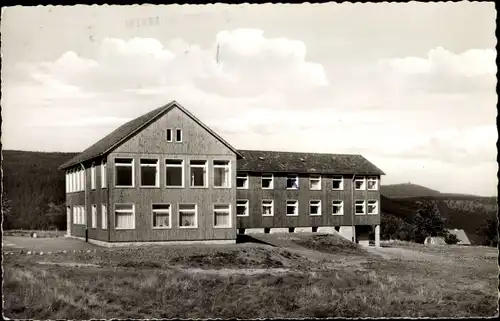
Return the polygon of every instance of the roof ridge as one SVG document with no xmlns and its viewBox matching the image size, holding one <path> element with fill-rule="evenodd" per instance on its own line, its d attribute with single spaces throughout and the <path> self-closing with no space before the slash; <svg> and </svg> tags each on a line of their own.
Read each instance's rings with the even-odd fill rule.
<svg viewBox="0 0 500 321">
<path fill-rule="evenodd" d="M 266 150 L 262 150 L 242 149 L 238 149 L 238 151 L 245 152 L 260 152 L 279 153 L 298 154 L 308 154 L 327 155 L 338 155 L 355 156 L 359 156 L 363 157 L 363 155 L 359 154 L 360 153 L 356 154 L 352 153 L 353 154 L 347 153 L 325 153 L 317 152 L 297 151 L 286 151 Z"/>
</svg>

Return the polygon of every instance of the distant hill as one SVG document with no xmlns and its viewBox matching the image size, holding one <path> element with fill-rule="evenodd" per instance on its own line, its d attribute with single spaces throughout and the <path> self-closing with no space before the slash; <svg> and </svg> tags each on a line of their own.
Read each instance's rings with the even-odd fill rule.
<svg viewBox="0 0 500 321">
<path fill-rule="evenodd" d="M 408 184 L 401 184 L 381 185 L 380 187 L 382 195 L 392 198 L 411 197 L 436 196 L 440 196 L 441 194 L 440 192 L 426 187 L 414 184 L 406 183 Z"/>
<path fill-rule="evenodd" d="M 496 217 L 498 205 L 496 197 L 478 197 L 466 196 L 458 194 L 444 194 L 446 195 L 419 197 L 410 197 L 392 198 L 381 195 L 381 207 L 382 215 L 397 217 L 410 224 L 413 217 L 416 213 L 419 207 L 419 203 L 425 200 L 434 202 L 438 207 L 441 215 L 445 220 L 445 228 L 452 228 L 463 229 L 467 234 L 472 244 L 483 244 L 485 240 L 483 236 L 477 234 L 477 230 L 483 225 L 487 217 Z"/>
<path fill-rule="evenodd" d="M 77 153 L 41 152 L 3 150 L 2 153 L 3 158 L 2 162 L 3 176 L 3 191 L 5 195 L 11 202 L 11 208 L 12 214 L 7 220 L 4 216 L 4 228 L 41 228 L 46 224 L 43 220 L 43 214 L 47 209 L 49 203 L 60 204 L 65 202 L 65 177 L 64 172 L 58 170 L 58 166 L 65 162 Z M 65 225 L 58 228 L 65 228 Z"/>
</svg>

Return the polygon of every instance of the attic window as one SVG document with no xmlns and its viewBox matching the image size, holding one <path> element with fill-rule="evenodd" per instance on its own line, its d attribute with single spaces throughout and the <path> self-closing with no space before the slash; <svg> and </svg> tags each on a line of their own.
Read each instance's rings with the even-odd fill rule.
<svg viewBox="0 0 500 321">
<path fill-rule="evenodd" d="M 171 142 L 173 141 L 172 138 L 172 128 L 171 130 L 170 128 L 166 130 L 166 138 L 167 142 Z"/>
<path fill-rule="evenodd" d="M 180 129 L 176 129 L 176 142 L 182 142 L 182 130 Z"/>
</svg>

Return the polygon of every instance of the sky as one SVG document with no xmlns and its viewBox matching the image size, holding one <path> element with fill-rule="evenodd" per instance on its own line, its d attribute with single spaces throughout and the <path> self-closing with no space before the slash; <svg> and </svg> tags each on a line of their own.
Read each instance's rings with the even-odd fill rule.
<svg viewBox="0 0 500 321">
<path fill-rule="evenodd" d="M 1 33 L 2 75 L 2 144 L 4 149 L 47 151 L 80 152 L 125 122 L 175 99 L 236 148 L 266 150 L 361 154 L 385 172 L 381 184 L 415 183 L 444 192 L 491 196 L 497 194 L 496 62 L 495 9 L 493 2 L 427 3 L 410 2 L 367 4 L 358 3 L 234 5 L 50 6 L 2 8 Z"/>
</svg>

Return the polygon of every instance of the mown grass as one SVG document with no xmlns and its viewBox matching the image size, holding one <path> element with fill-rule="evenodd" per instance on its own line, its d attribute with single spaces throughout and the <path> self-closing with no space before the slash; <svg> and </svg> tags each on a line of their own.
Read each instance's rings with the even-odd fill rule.
<svg viewBox="0 0 500 321">
<path fill-rule="evenodd" d="M 33 233 L 36 233 L 38 238 L 47 238 L 58 237 L 62 237 L 65 235 L 66 231 L 53 230 L 25 230 L 19 229 L 17 230 L 7 230 L 3 231 L 3 235 L 8 236 L 22 236 L 31 237 Z"/>
<path fill-rule="evenodd" d="M 86 253 L 50 256 L 6 256 L 4 264 L 4 293 L 5 315 L 10 318 L 59 319 L 122 318 L 258 318 L 327 317 L 456 317 L 493 316 L 497 310 L 498 269 L 489 249 L 464 250 L 457 247 L 447 254 L 447 260 L 428 260 L 424 262 L 382 259 L 367 255 L 363 270 L 345 267 L 318 269 L 314 262 L 285 250 L 266 247 L 238 247 L 228 248 L 193 247 L 189 248 L 153 248 L 104 250 L 91 254 Z M 284 266 L 293 268 L 289 273 L 281 275 L 210 274 L 192 273 L 188 267 L 216 268 L 275 268 Z M 68 267 L 36 264 L 41 260 L 98 263 L 100 267 Z M 329 242 L 316 240 L 313 244 Z"/>
</svg>

